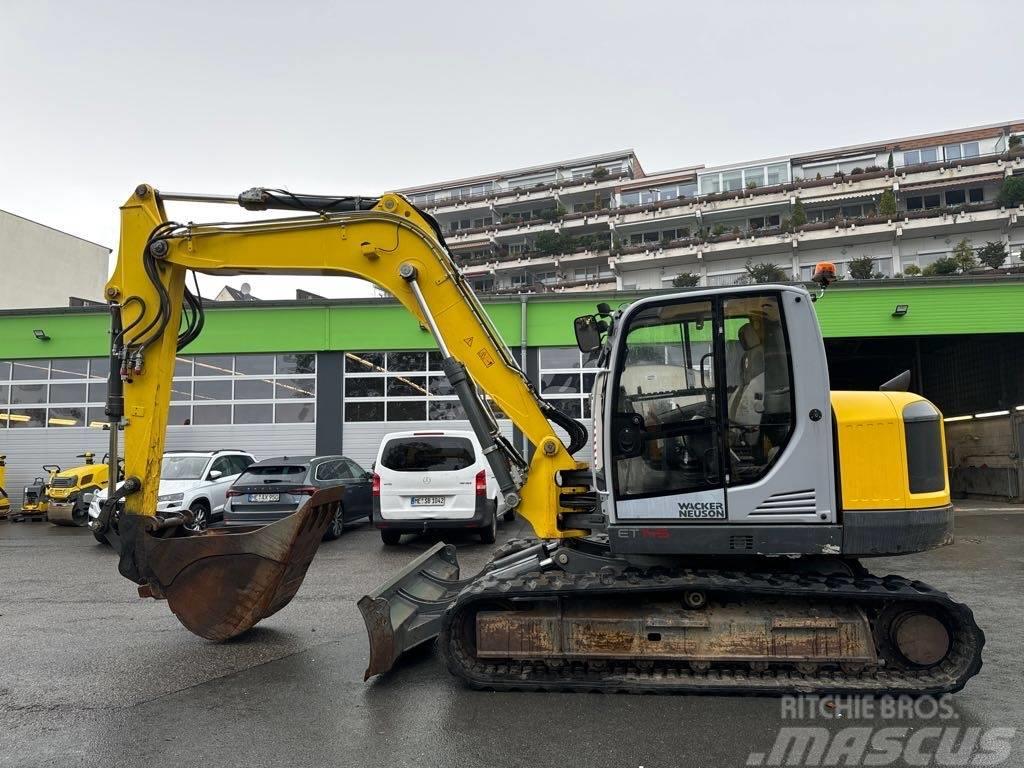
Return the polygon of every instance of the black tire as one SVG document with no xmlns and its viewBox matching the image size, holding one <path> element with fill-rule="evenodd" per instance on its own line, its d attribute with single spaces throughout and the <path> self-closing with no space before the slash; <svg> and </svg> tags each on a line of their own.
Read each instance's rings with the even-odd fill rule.
<svg viewBox="0 0 1024 768">
<path fill-rule="evenodd" d="M 204 530 L 208 527 L 210 520 L 210 509 L 208 503 L 204 500 L 197 500 L 190 505 L 189 510 L 192 513 L 193 523 L 184 526 L 189 530 L 195 532 L 200 532 Z"/>
<path fill-rule="evenodd" d="M 338 539 L 342 535 L 344 528 L 344 511 L 343 506 L 339 503 L 334 515 L 325 532 L 323 538 L 326 542 Z"/>
<path fill-rule="evenodd" d="M 479 536 L 481 542 L 485 544 L 492 544 L 496 541 L 497 535 L 497 512 L 495 507 L 490 514 L 490 523 L 487 527 L 480 529 Z"/>
<path fill-rule="evenodd" d="M 94 538 L 96 542 L 104 546 L 111 546 L 109 542 L 104 535 L 96 531 L 91 531 Z"/>
<path fill-rule="evenodd" d="M 382 529 L 380 533 L 382 541 L 385 545 L 393 546 L 399 544 L 402 535 L 400 531 L 389 529 Z"/>
</svg>

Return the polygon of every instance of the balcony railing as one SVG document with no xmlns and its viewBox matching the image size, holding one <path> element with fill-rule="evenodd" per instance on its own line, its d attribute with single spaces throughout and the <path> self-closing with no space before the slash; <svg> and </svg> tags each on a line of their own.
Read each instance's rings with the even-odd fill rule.
<svg viewBox="0 0 1024 768">
<path fill-rule="evenodd" d="M 544 184 L 538 184 L 530 187 L 498 188 L 482 193 L 461 195 L 443 200 L 436 200 L 420 204 L 428 211 L 447 206 L 465 203 L 493 201 L 497 201 L 508 197 L 515 197 L 530 193 L 554 190 L 560 191 L 590 185 L 602 184 L 626 177 L 633 178 L 629 171 L 611 172 L 598 180 L 589 175 L 576 179 L 563 179 Z"/>
<path fill-rule="evenodd" d="M 913 221 L 959 216 L 972 213 L 1001 210 L 1001 206 L 996 201 L 984 202 L 909 211 L 903 210 L 892 216 L 876 213 L 859 217 L 837 217 L 821 221 L 811 222 L 795 228 L 778 226 L 725 232 L 717 235 L 706 233 L 684 238 L 620 247 L 612 250 L 612 255 L 631 255 L 733 241 L 751 244 L 760 238 L 781 237 L 838 229 L 848 229 L 888 223 L 897 224 Z"/>
</svg>

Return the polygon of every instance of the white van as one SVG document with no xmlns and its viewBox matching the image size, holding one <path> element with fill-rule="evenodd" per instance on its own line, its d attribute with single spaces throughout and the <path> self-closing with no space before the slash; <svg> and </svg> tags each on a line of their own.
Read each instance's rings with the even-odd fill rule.
<svg viewBox="0 0 1024 768">
<path fill-rule="evenodd" d="M 505 505 L 499 505 L 500 493 L 477 440 L 472 431 L 434 430 L 390 433 L 383 438 L 373 469 L 372 506 L 372 522 L 381 532 L 382 542 L 390 545 L 397 544 L 402 534 L 429 530 L 467 529 L 477 531 L 485 544 L 495 542 L 498 516 Z M 514 519 L 514 510 L 505 512 L 505 520 Z"/>
</svg>

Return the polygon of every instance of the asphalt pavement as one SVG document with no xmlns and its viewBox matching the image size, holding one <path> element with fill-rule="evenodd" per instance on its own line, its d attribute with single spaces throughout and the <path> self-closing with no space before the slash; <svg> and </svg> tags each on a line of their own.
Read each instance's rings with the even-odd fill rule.
<svg viewBox="0 0 1024 768">
<path fill-rule="evenodd" d="M 974 505 L 959 516 L 957 544 L 935 552 L 867 563 L 874 573 L 897 572 L 932 583 L 970 605 L 988 637 L 983 671 L 937 713 L 917 703 L 899 712 L 882 705 L 855 710 L 851 702 L 814 702 L 798 713 L 793 702 L 774 698 L 474 692 L 452 679 L 430 646 L 412 653 L 388 675 L 363 683 L 368 647 L 355 601 L 433 542 L 416 538 L 399 547 L 383 547 L 376 532 L 363 524 L 322 545 L 293 603 L 240 639 L 221 645 L 202 640 L 184 630 L 162 602 L 137 598 L 134 586 L 119 576 L 113 551 L 96 544 L 88 531 L 37 523 L 0 523 L 0 766 L 358 766 L 735 766 L 772 764 L 781 727 L 823 728 L 833 750 L 852 728 L 905 727 L 903 748 L 888 765 L 943 764 L 941 729 L 958 728 L 962 738 L 979 728 L 991 749 L 980 757 L 1008 752 L 1001 765 L 1024 765 L 1024 675 L 1020 639 L 1024 634 L 1024 513 L 1011 507 Z M 465 574 L 477 570 L 493 549 L 463 535 L 454 538 Z M 504 538 L 529 535 L 523 522 L 501 526 Z M 904 741 L 915 733 L 921 738 L 914 754 Z"/>
</svg>

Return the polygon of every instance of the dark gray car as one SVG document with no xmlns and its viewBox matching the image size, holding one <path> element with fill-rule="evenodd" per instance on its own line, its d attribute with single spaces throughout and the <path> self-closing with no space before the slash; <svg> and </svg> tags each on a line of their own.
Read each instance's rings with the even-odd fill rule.
<svg viewBox="0 0 1024 768">
<path fill-rule="evenodd" d="M 342 485 L 345 489 L 340 510 L 328 528 L 324 538 L 330 540 L 341 535 L 345 524 L 364 518 L 370 518 L 372 475 L 347 457 L 335 456 L 295 456 L 266 459 L 250 466 L 241 474 L 228 491 L 223 517 L 225 525 L 264 525 L 280 519 L 294 512 L 318 490 Z"/>
</svg>

